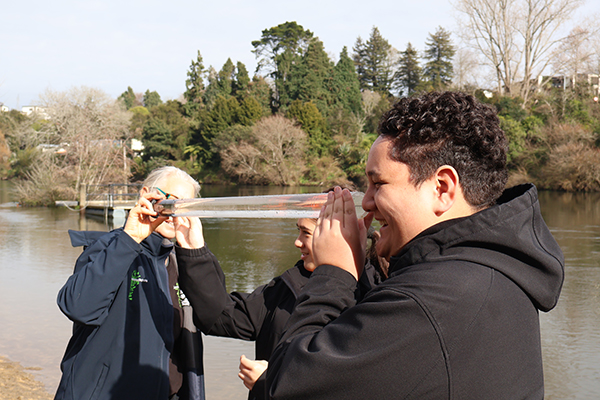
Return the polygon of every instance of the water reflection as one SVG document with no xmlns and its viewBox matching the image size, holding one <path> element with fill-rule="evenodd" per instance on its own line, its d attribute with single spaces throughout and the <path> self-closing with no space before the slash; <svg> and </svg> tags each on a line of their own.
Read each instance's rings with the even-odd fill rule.
<svg viewBox="0 0 600 400">
<path fill-rule="evenodd" d="M 600 237 L 600 193 L 578 194 L 551 192 L 540 192 L 540 199 L 544 218 L 565 254 L 566 266 L 566 275 L 562 294 L 556 309 L 549 313 L 541 315 L 543 353 L 545 370 L 547 399 L 591 399 L 600 397 Z"/>
<path fill-rule="evenodd" d="M 78 213 L 65 209 L 0 207 L 0 353 L 27 366 L 40 366 L 42 370 L 34 373 L 47 384 L 49 391 L 54 391 L 60 376 L 59 363 L 70 335 L 71 324 L 58 310 L 55 300 L 58 291 L 72 271 L 74 261 L 81 250 L 70 247 L 67 229 L 108 230 L 113 227 L 102 220 L 80 219 Z M 566 273 L 562 296 L 556 309 L 541 316 L 543 352 L 546 384 L 546 399 L 600 399 L 600 194 L 571 194 L 551 192 L 540 192 L 542 214 L 565 253 Z M 291 267 L 298 257 L 298 252 L 292 244 L 297 232 L 294 220 L 226 219 L 207 219 L 203 221 L 207 244 L 218 257 L 226 274 L 228 290 L 250 290 Z M 205 359 L 208 399 L 246 399 L 247 392 L 237 377 L 238 358 L 242 354 L 253 355 L 253 344 L 224 338 L 206 338 Z M 204 186 L 201 194 L 206 197 L 216 196 L 315 192 L 314 188 L 228 187 Z M 5 203 L 11 201 L 6 182 L 0 182 L 0 199 Z"/>
</svg>

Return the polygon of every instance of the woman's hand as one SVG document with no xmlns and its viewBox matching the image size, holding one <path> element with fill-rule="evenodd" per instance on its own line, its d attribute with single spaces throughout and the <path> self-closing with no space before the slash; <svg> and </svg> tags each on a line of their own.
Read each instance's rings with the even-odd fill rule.
<svg viewBox="0 0 600 400">
<path fill-rule="evenodd" d="M 200 248 L 204 246 L 205 242 L 204 241 L 202 225 L 200 219 L 197 217 L 175 217 L 174 220 L 175 233 L 178 244 L 182 247 L 188 249 Z"/>
<path fill-rule="evenodd" d="M 239 367 L 240 371 L 238 375 L 248 389 L 251 390 L 259 377 L 264 373 L 268 366 L 268 362 L 264 360 L 251 360 L 242 355 L 240 358 L 240 363 Z"/>
<path fill-rule="evenodd" d="M 149 236 L 161 223 L 165 221 L 168 217 L 160 216 L 154 211 L 153 207 L 152 200 L 158 200 L 164 197 L 156 193 L 144 193 L 138 200 L 135 206 L 130 210 L 124 229 L 124 231 L 138 243 L 139 243 Z"/>
</svg>

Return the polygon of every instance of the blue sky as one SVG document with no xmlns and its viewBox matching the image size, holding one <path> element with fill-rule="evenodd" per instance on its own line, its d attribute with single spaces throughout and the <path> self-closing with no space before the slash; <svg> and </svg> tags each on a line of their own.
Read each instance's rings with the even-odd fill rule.
<svg viewBox="0 0 600 400">
<path fill-rule="evenodd" d="M 218 71 L 228 58 L 245 63 L 250 72 L 257 66 L 250 41 L 261 38 L 261 31 L 287 21 L 295 21 L 311 31 L 323 41 L 326 51 L 336 58 L 345 45 L 350 51 L 357 37 L 367 39 L 373 26 L 377 26 L 385 38 L 397 49 L 403 50 L 409 41 L 418 49 L 423 49 L 426 37 L 440 26 L 452 31 L 456 28 L 452 5 L 446 0 L 397 1 L 365 0 L 332 1 L 328 0 L 281 1 L 221 0 L 173 0 L 169 1 L 111 0 L 97 1 L 79 0 L 33 1 L 23 2 L 10 1 L 0 7 L 0 101 L 11 108 L 34 104 L 44 90 L 66 91 L 72 87 L 85 86 L 99 88 L 116 98 L 130 86 L 137 92 L 156 90 L 164 100 L 178 98 L 185 89 L 186 71 L 200 49 L 205 66 L 213 65 Z M 588 0 L 581 13 L 600 12 L 600 1 Z"/>
</svg>

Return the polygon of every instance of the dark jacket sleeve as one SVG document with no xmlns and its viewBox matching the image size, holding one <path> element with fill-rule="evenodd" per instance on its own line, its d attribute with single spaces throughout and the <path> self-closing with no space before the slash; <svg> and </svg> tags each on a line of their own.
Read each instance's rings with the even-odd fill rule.
<svg viewBox="0 0 600 400">
<path fill-rule="evenodd" d="M 406 351 L 406 341 L 416 340 L 411 347 L 416 348 L 415 343 L 434 349 L 439 347 L 426 315 L 416 302 L 405 296 L 377 288 L 369 293 L 363 301 L 355 305 L 356 280 L 348 273 L 334 266 L 322 265 L 315 270 L 303 290 L 288 324 L 286 332 L 273 353 L 266 374 L 268 398 L 277 399 L 326 399 L 405 398 L 416 385 L 415 381 L 400 382 L 405 391 L 398 390 L 398 381 L 404 378 L 403 371 L 411 370 L 416 381 L 424 378 L 427 374 L 439 372 L 425 369 L 440 365 L 436 360 L 441 353 L 433 351 L 429 354 L 416 354 Z M 410 314 L 418 322 L 399 325 L 395 322 L 401 314 L 403 318 Z"/>
<path fill-rule="evenodd" d="M 57 299 L 58 306 L 65 315 L 72 321 L 87 325 L 101 325 L 104 320 L 113 301 L 116 293 L 125 280 L 129 267 L 142 251 L 142 247 L 126 233 L 122 231 L 107 234 L 95 242 L 83 252 L 76 262 L 74 272 L 60 290 Z"/>
<path fill-rule="evenodd" d="M 179 269 L 179 282 L 184 292 L 190 301 L 196 316 L 196 322 L 205 334 L 251 340 L 255 340 L 267 312 L 262 295 L 263 285 L 250 294 L 233 292 L 229 294 L 226 289 L 224 274 L 217 259 L 206 246 L 199 249 L 186 249 L 176 245 Z"/>
</svg>

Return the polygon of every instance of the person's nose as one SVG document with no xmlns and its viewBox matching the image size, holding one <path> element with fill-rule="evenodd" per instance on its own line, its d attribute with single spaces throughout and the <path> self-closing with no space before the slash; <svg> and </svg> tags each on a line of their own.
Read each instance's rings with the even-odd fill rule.
<svg viewBox="0 0 600 400">
<path fill-rule="evenodd" d="M 368 188 L 362 200 L 362 204 L 361 204 L 364 211 L 369 212 L 374 211 L 375 207 L 373 192 L 373 188 Z"/>
<path fill-rule="evenodd" d="M 295 247 L 300 248 L 298 249 L 302 248 L 303 244 L 302 240 L 301 242 L 299 235 L 294 242 Z"/>
</svg>

